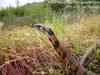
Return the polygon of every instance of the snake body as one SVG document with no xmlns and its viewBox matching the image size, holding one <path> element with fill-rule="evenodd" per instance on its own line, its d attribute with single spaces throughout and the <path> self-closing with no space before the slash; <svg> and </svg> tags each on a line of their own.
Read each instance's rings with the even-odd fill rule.
<svg viewBox="0 0 100 75">
<path fill-rule="evenodd" d="M 46 25 L 39 24 L 36 24 L 32 25 L 32 27 L 44 33 L 46 33 L 50 41 L 58 54 L 61 58 L 65 64 L 66 68 L 66 75 L 98 75 L 86 69 L 77 62 L 73 55 L 69 53 L 67 49 L 63 48 L 62 46 L 55 35 L 51 28 L 44 26 Z"/>
</svg>

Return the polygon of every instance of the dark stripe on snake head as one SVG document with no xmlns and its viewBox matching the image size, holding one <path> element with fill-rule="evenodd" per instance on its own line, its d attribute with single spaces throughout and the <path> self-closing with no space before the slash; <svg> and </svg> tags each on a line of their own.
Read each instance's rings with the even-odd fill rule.
<svg viewBox="0 0 100 75">
<path fill-rule="evenodd" d="M 39 25 L 34 25 L 36 26 L 40 29 L 41 26 Z"/>
</svg>

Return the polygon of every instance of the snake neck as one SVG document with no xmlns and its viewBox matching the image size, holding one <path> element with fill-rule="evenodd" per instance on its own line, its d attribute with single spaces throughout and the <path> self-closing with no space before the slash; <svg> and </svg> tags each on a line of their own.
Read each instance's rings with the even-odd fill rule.
<svg viewBox="0 0 100 75">
<path fill-rule="evenodd" d="M 70 52 L 66 49 L 64 49 L 58 40 L 54 33 L 51 29 L 49 29 L 48 34 L 49 39 L 51 42 L 53 46 L 58 54 L 59 56 L 60 54 L 61 60 L 62 58 L 64 63 L 65 61 L 65 66 L 67 66 L 66 70 L 67 74 L 65 75 L 78 75 L 76 74 L 81 75 L 96 75 L 94 73 L 90 72 L 89 72 L 81 66 L 80 65 L 76 60 L 72 54 L 70 54 Z"/>
</svg>

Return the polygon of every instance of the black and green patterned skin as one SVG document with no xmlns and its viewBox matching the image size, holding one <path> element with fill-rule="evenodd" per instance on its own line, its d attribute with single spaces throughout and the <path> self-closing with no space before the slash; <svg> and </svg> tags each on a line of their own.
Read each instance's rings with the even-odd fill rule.
<svg viewBox="0 0 100 75">
<path fill-rule="evenodd" d="M 66 70 L 66 74 L 64 75 L 98 75 L 92 72 L 87 70 L 77 62 L 73 55 L 71 54 L 70 53 L 67 49 L 63 48 L 59 41 L 58 40 L 54 33 L 50 28 L 45 26 L 46 25 L 39 24 L 35 24 L 31 27 L 34 28 L 44 33 L 46 33 L 53 46 L 58 54 L 61 58 L 65 64 Z"/>
</svg>

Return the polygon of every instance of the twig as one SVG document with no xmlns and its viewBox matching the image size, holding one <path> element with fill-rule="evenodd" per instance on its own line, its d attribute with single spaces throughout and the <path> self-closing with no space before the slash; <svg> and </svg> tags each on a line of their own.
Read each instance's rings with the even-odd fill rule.
<svg viewBox="0 0 100 75">
<path fill-rule="evenodd" d="M 0 68 L 4 67 L 6 65 L 11 63 L 12 62 L 13 62 L 26 59 L 30 59 L 30 57 L 23 57 L 25 58 L 16 59 L 8 61 L 1 65 L 0 64 Z"/>
<path fill-rule="evenodd" d="M 87 50 L 86 55 L 85 53 L 82 59 L 81 58 L 80 65 L 84 66 L 83 65 L 88 57 L 93 54 L 95 54 L 93 53 L 97 50 L 99 43 L 100 45 L 100 39 L 98 40 L 97 40 L 95 44 Z"/>
</svg>

